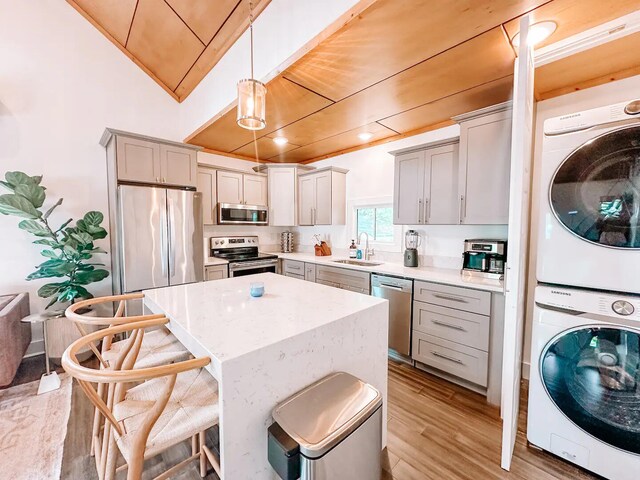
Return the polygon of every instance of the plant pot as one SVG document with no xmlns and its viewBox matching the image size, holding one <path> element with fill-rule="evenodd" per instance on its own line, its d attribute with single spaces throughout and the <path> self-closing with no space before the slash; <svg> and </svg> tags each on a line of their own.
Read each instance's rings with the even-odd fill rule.
<svg viewBox="0 0 640 480">
<path fill-rule="evenodd" d="M 80 332 L 74 323 L 65 316 L 63 311 L 58 311 L 59 314 L 49 320 L 47 324 L 47 341 L 50 359 L 55 365 L 60 366 L 62 356 L 67 347 L 81 336 Z M 80 362 L 88 360 L 94 353 L 87 347 L 79 351 L 77 357 Z M 88 309 L 84 311 L 77 312 L 87 316 L 96 317 L 98 313 L 92 309 Z M 100 327 L 84 326 L 85 330 L 89 333 L 96 331 Z"/>
</svg>

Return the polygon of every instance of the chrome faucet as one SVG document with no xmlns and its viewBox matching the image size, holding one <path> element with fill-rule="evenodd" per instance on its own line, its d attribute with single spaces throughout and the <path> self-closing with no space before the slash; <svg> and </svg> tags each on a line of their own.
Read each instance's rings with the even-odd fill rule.
<svg viewBox="0 0 640 480">
<path fill-rule="evenodd" d="M 364 260 L 369 261 L 374 254 L 374 250 L 369 248 L 369 236 L 367 232 L 361 232 L 358 236 L 358 244 L 361 244 L 361 238 L 363 234 L 366 235 L 366 239 L 364 255 Z"/>
</svg>

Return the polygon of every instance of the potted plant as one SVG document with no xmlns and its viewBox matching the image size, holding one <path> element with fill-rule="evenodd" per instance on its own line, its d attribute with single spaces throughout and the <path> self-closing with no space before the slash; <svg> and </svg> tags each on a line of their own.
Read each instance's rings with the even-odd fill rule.
<svg viewBox="0 0 640 480">
<path fill-rule="evenodd" d="M 97 211 L 90 211 L 72 225 L 73 220 L 69 219 L 56 228 L 50 224 L 51 215 L 63 202 L 62 197 L 45 211 L 42 210 L 46 199 L 46 189 L 40 184 L 43 176 L 30 176 L 22 172 L 6 172 L 4 181 L 0 182 L 10 193 L 0 195 L 0 213 L 23 218 L 18 224 L 19 228 L 37 237 L 33 243 L 44 247 L 40 254 L 47 259 L 37 266 L 35 271 L 27 276 L 26 281 L 48 278 L 57 278 L 61 280 L 43 285 L 38 290 L 39 296 L 50 300 L 46 307 L 47 309 L 58 303 L 63 308 L 79 299 L 93 298 L 87 287 L 91 284 L 102 280 L 110 274 L 107 270 L 100 268 L 104 264 L 93 261 L 93 255 L 107 253 L 94 244 L 97 240 L 104 239 L 108 233 L 101 225 L 104 219 L 103 214 Z M 58 356 L 52 352 L 52 358 Z"/>
</svg>

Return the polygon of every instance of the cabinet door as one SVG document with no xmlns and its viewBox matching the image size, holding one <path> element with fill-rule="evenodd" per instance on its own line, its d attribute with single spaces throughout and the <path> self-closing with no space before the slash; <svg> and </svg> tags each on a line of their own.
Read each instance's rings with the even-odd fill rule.
<svg viewBox="0 0 640 480">
<path fill-rule="evenodd" d="M 458 204 L 460 209 L 460 224 L 508 224 L 511 132 L 511 112 L 502 112 L 466 122 L 461 125 L 460 161 L 459 175 L 460 183 Z"/>
<path fill-rule="evenodd" d="M 204 225 L 211 225 L 216 224 L 216 172 L 214 169 L 206 168 L 199 168 L 197 175 L 197 191 L 202 193 L 203 221 Z"/>
<path fill-rule="evenodd" d="M 316 265 L 311 263 L 305 263 L 305 280 L 312 282 L 316 282 Z"/>
<path fill-rule="evenodd" d="M 332 180 L 331 171 L 326 171 L 313 176 L 315 180 L 315 203 L 313 219 L 315 225 L 332 225 Z"/>
<path fill-rule="evenodd" d="M 425 223 L 434 224 L 457 224 L 459 220 L 457 197 L 458 181 L 458 144 L 435 148 L 426 151 L 425 171 L 429 171 L 428 176 L 425 172 L 425 200 L 424 204 L 425 212 L 424 217 Z"/>
<path fill-rule="evenodd" d="M 160 148 L 159 144 L 143 140 L 133 138 L 118 136 L 116 140 L 117 152 L 117 172 L 118 180 L 124 180 L 145 183 L 161 183 Z"/>
<path fill-rule="evenodd" d="M 424 164 L 425 154 L 423 150 L 416 152 L 412 152 L 397 156 L 395 160 L 394 189 L 394 224 L 409 225 L 419 224 L 423 222 L 424 174 Z"/>
<path fill-rule="evenodd" d="M 268 192 L 270 213 L 269 224 L 272 226 L 291 226 L 296 225 L 296 208 L 297 204 L 296 199 L 296 190 L 297 184 L 296 169 L 292 167 L 268 168 Z"/>
<path fill-rule="evenodd" d="M 313 210 L 315 207 L 315 197 L 316 199 L 315 188 L 316 183 L 314 176 L 305 176 L 299 178 L 299 216 L 298 214 L 299 225 L 313 225 Z"/>
<path fill-rule="evenodd" d="M 160 164 L 161 182 L 172 185 L 196 187 L 197 181 L 197 166 L 196 151 L 169 145 L 160 145 Z"/>
<path fill-rule="evenodd" d="M 244 199 L 244 203 L 250 205 L 268 206 L 267 185 L 267 177 L 254 175 L 244 175 L 243 181 Z"/>
<path fill-rule="evenodd" d="M 217 173 L 217 199 L 218 203 L 241 204 L 243 203 L 243 174 L 241 173 L 231 172 L 219 170 Z"/>
<path fill-rule="evenodd" d="M 228 269 L 226 265 L 219 266 L 215 266 L 205 267 L 205 281 L 223 279 L 228 277 Z"/>
</svg>

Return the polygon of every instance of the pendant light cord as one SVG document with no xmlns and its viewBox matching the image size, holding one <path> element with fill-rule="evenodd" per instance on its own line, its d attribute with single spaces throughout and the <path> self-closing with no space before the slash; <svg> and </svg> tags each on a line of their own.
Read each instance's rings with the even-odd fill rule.
<svg viewBox="0 0 640 480">
<path fill-rule="evenodd" d="M 251 65 L 251 78 L 254 79 L 254 75 L 253 62 L 254 64 L 253 53 L 254 49 L 253 44 L 253 22 L 252 3 L 250 0 L 249 4 L 250 12 L 249 11 L 250 31 L 250 43 Z"/>
</svg>

